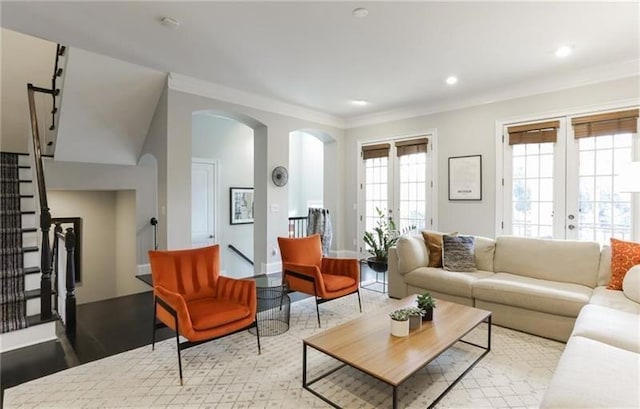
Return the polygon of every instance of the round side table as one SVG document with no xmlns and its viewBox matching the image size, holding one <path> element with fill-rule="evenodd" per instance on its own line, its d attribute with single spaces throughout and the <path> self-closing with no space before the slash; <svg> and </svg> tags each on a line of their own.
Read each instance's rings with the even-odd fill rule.
<svg viewBox="0 0 640 409">
<path fill-rule="evenodd" d="M 290 298 L 287 293 L 287 286 L 283 285 L 263 286 L 258 283 L 257 290 L 257 323 L 260 336 L 272 336 L 279 335 L 285 332 L 289 329 L 290 317 Z M 256 334 L 256 327 L 248 329 L 251 334 Z"/>
</svg>

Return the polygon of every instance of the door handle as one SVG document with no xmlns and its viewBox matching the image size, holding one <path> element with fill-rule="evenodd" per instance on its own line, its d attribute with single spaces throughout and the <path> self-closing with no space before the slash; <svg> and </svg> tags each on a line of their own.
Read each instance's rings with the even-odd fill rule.
<svg viewBox="0 0 640 409">
<path fill-rule="evenodd" d="M 210 240 L 211 239 L 215 237 L 213 235 L 209 235 Z"/>
</svg>

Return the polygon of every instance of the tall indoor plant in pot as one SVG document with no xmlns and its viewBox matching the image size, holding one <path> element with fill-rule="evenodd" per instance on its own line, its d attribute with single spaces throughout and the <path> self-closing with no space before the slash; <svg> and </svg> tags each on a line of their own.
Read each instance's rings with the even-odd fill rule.
<svg viewBox="0 0 640 409">
<path fill-rule="evenodd" d="M 368 252 L 372 255 L 367 259 L 367 263 L 372 270 L 379 272 L 387 271 L 388 255 L 389 248 L 395 245 L 400 236 L 393 219 L 386 217 L 384 212 L 380 208 L 376 207 L 377 218 L 376 225 L 372 231 L 365 231 L 363 239 L 368 248 Z"/>
</svg>

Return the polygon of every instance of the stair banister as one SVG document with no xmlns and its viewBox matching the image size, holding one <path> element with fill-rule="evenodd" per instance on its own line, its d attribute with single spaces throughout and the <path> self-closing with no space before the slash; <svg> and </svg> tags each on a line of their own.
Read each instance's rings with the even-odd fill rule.
<svg viewBox="0 0 640 409">
<path fill-rule="evenodd" d="M 51 273 L 51 250 L 49 237 L 51 225 L 51 215 L 47 200 L 46 190 L 42 160 L 41 148 L 34 94 L 38 92 L 53 94 L 53 90 L 36 87 L 29 83 L 27 87 L 34 155 L 37 185 L 40 207 L 40 226 L 42 234 L 41 257 L 41 272 L 40 295 L 41 305 L 40 316 L 42 320 L 52 318 L 52 296 Z"/>
<path fill-rule="evenodd" d="M 65 248 L 67 253 L 66 264 L 66 287 L 65 308 L 66 318 L 65 325 L 67 335 L 74 336 L 76 329 L 76 307 L 75 284 L 75 258 L 74 254 L 76 246 L 76 237 L 73 228 L 67 228 L 65 236 Z"/>
</svg>

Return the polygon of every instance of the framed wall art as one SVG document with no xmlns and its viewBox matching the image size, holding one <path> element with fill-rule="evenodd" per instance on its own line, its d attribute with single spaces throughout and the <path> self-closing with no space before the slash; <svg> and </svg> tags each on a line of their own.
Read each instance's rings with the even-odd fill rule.
<svg viewBox="0 0 640 409">
<path fill-rule="evenodd" d="M 477 201 L 482 200 L 482 159 L 481 155 L 469 155 L 471 156 L 448 157 L 448 199 L 451 201 Z"/>
<path fill-rule="evenodd" d="M 230 187 L 230 225 L 241 224 L 249 224 L 254 222 L 254 188 L 238 187 Z"/>
</svg>

